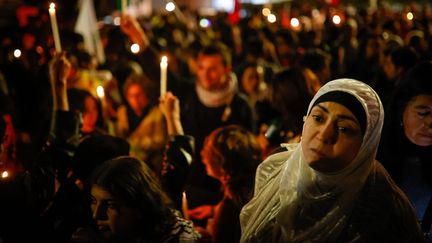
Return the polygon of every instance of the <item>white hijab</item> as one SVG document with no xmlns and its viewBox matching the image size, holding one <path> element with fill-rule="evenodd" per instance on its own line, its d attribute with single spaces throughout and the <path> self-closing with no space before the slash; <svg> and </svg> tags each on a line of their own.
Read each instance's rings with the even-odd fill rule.
<svg viewBox="0 0 432 243">
<path fill-rule="evenodd" d="M 305 162 L 300 144 L 284 144 L 288 151 L 269 156 L 259 167 L 256 175 L 255 194 L 252 200 L 242 208 L 240 217 L 242 232 L 241 242 L 324 242 L 335 241 L 345 226 L 354 202 L 362 188 L 374 165 L 384 118 L 384 112 L 380 99 L 374 90 L 363 82 L 351 79 L 339 79 L 327 83 L 320 89 L 311 102 L 308 109 L 308 115 L 316 99 L 325 93 L 336 90 L 346 92 L 357 98 L 365 110 L 367 118 L 366 128 L 362 144 L 358 153 L 353 162 L 340 171 L 332 173 L 322 173 L 314 170 Z"/>
</svg>

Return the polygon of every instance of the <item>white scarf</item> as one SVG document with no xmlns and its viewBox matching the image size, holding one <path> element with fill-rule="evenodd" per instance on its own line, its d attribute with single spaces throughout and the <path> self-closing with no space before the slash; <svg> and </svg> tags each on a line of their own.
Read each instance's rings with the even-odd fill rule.
<svg viewBox="0 0 432 243">
<path fill-rule="evenodd" d="M 224 89 L 218 90 L 212 90 L 210 91 L 205 89 L 199 85 L 199 82 L 196 82 L 195 88 L 199 99 L 205 106 L 215 108 L 215 107 L 219 107 L 225 105 L 229 105 L 237 91 L 237 79 L 234 73 L 230 73 L 227 80 L 228 84 Z"/>
<path fill-rule="evenodd" d="M 321 88 L 310 103 L 308 113 L 317 98 L 328 92 L 336 90 L 347 92 L 356 97 L 364 107 L 367 115 L 367 126 L 362 144 L 358 153 L 353 162 L 340 171 L 333 173 L 321 173 L 312 169 L 304 160 L 301 144 L 294 144 L 284 145 L 289 151 L 269 156 L 258 168 L 256 177 L 255 194 L 252 200 L 242 208 L 240 217 L 242 232 L 241 242 L 260 242 L 268 240 L 278 242 L 330 242 L 335 241 L 345 226 L 354 201 L 363 187 L 366 180 L 374 164 L 384 118 L 383 108 L 378 96 L 374 90 L 362 82 L 350 79 L 338 79 L 328 83 Z M 274 232 L 278 232 L 276 239 Z"/>
</svg>

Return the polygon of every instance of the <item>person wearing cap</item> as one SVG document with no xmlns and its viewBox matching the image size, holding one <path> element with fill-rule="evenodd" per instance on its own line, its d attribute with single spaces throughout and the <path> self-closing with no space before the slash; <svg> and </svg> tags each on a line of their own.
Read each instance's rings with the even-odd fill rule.
<svg viewBox="0 0 432 243">
<path fill-rule="evenodd" d="M 375 158 L 384 118 L 384 112 L 380 99 L 374 90 L 363 82 L 351 79 L 338 79 L 325 84 L 312 99 L 305 117 L 301 141 L 296 144 L 282 144 L 287 150 L 269 156 L 257 169 L 254 196 L 242 209 L 240 217 L 242 231 L 241 242 L 423 242 L 423 237 L 413 208 L 404 194 L 396 185 L 382 166 Z"/>
</svg>

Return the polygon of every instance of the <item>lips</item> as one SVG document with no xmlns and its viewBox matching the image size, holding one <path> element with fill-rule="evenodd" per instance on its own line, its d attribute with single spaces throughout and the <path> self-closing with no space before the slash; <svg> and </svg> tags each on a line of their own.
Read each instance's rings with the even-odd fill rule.
<svg viewBox="0 0 432 243">
<path fill-rule="evenodd" d="M 314 148 L 310 149 L 317 157 L 323 157 L 321 158 L 327 157 L 326 153 L 322 150 L 321 149 L 317 149 Z"/>
<path fill-rule="evenodd" d="M 102 232 L 107 231 L 109 231 L 109 227 L 106 225 L 98 224 L 97 226 L 98 230 Z"/>
</svg>

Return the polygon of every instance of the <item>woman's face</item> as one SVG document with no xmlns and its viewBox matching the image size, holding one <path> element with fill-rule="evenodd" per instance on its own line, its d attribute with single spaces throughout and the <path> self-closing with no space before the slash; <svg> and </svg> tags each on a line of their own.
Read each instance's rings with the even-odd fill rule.
<svg viewBox="0 0 432 243">
<path fill-rule="evenodd" d="M 85 111 L 83 113 L 83 121 L 82 130 L 87 131 L 91 131 L 95 128 L 97 120 L 98 120 L 98 109 L 96 101 L 91 97 L 89 95 L 87 98 L 86 96 L 84 103 L 85 107 Z"/>
<path fill-rule="evenodd" d="M 361 130 L 359 123 L 351 111 L 341 104 L 333 102 L 323 102 L 314 106 L 305 121 L 301 142 L 302 148 L 306 162 L 314 169 L 321 172 L 335 172 L 344 168 L 353 161 L 359 150 L 363 140 Z"/>
<path fill-rule="evenodd" d="M 149 102 L 148 98 L 145 93 L 141 86 L 138 84 L 131 84 L 128 88 L 126 94 L 126 98 L 128 103 L 133 110 L 137 113 L 141 112 L 148 104 Z"/>
<path fill-rule="evenodd" d="M 420 146 L 432 146 L 432 95 L 418 95 L 411 100 L 407 105 L 403 113 L 403 123 L 404 131 L 406 136 L 411 142 Z"/>
<path fill-rule="evenodd" d="M 107 237 L 114 235 L 118 238 L 123 239 L 127 239 L 133 237 L 135 234 L 140 215 L 137 211 L 124 205 L 113 197 L 110 192 L 97 185 L 93 185 L 91 189 L 91 207 L 93 218 L 97 225 L 100 232 Z"/>
<path fill-rule="evenodd" d="M 255 93 L 258 89 L 259 83 L 260 83 L 260 79 L 259 74 L 257 68 L 252 66 L 245 69 L 243 74 L 242 76 L 241 83 L 245 92 L 247 95 L 251 95 Z"/>
</svg>

